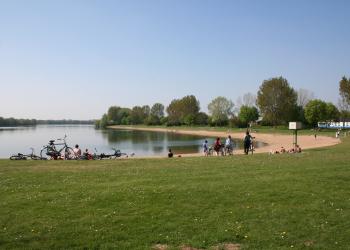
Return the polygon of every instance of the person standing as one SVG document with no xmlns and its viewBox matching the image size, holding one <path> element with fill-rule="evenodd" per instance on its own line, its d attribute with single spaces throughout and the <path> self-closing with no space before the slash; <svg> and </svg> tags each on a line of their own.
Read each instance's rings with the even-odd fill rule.
<svg viewBox="0 0 350 250">
<path fill-rule="evenodd" d="M 246 131 L 246 135 L 244 139 L 244 153 L 247 154 L 248 154 L 251 144 L 251 140 L 252 138 L 250 134 L 249 135 L 249 131 Z"/>
<path fill-rule="evenodd" d="M 225 154 L 227 154 L 232 155 L 233 151 L 233 142 L 231 136 L 229 135 L 226 140 L 225 143 Z"/>
<path fill-rule="evenodd" d="M 204 156 L 208 156 L 209 155 L 209 151 L 208 142 L 206 139 L 205 142 L 203 144 L 203 150 Z"/>
<path fill-rule="evenodd" d="M 223 156 L 222 152 L 222 148 L 223 146 L 219 137 L 218 137 L 215 142 L 214 145 L 214 151 L 215 151 L 217 156 L 221 155 L 220 154 L 220 152 Z"/>
</svg>

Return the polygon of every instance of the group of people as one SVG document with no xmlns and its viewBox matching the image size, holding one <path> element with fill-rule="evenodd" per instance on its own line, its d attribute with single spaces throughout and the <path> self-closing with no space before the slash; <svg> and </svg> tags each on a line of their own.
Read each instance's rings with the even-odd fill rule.
<svg viewBox="0 0 350 250">
<path fill-rule="evenodd" d="M 280 150 L 271 151 L 270 154 L 277 154 L 292 153 L 301 153 L 302 151 L 301 147 L 297 144 L 296 143 L 295 147 L 291 148 L 292 149 L 287 150 L 282 146 Z"/>
<path fill-rule="evenodd" d="M 225 143 L 222 143 L 220 138 L 218 136 L 216 139 L 213 145 L 214 146 L 209 146 L 208 141 L 207 139 L 203 144 L 203 152 L 205 156 L 208 156 L 213 154 L 214 151 L 217 156 L 222 155 L 222 156 L 227 155 L 231 155 L 233 154 L 233 150 L 235 146 L 234 142 L 231 137 L 229 134 L 225 141 Z M 249 134 L 248 130 L 244 139 L 244 153 L 247 154 L 251 149 L 252 153 L 254 149 L 253 145 L 253 141 L 254 137 L 253 137 Z"/>
<path fill-rule="evenodd" d="M 75 157 L 80 159 L 81 158 L 89 160 L 92 160 L 93 158 L 93 154 L 90 153 L 88 149 L 85 149 L 84 153 L 82 153 L 81 149 L 80 149 L 78 144 L 76 144 L 73 150 Z"/>
</svg>

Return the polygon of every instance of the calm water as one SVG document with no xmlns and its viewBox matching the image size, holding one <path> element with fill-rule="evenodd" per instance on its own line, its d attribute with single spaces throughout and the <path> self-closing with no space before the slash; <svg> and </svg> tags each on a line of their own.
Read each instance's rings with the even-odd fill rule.
<svg viewBox="0 0 350 250">
<path fill-rule="evenodd" d="M 201 146 L 206 138 L 204 137 L 188 135 L 183 135 L 171 133 L 153 132 L 125 130 L 95 130 L 93 126 L 85 125 L 41 125 L 43 126 L 29 127 L 0 128 L 0 158 L 8 158 L 11 154 L 24 153 L 30 153 L 30 146 L 35 149 L 36 154 L 40 154 L 41 147 L 47 144 L 49 140 L 60 138 L 67 134 L 67 144 L 72 147 L 77 143 L 83 151 L 87 147 L 92 153 L 96 147 L 98 152 L 111 152 L 111 148 L 114 147 L 128 154 L 135 153 L 136 156 L 166 155 L 170 146 L 175 154 L 196 153 L 201 151 Z M 236 140 L 236 148 L 242 148 L 241 141 Z M 210 144 L 215 140 L 211 138 L 207 138 Z"/>
</svg>

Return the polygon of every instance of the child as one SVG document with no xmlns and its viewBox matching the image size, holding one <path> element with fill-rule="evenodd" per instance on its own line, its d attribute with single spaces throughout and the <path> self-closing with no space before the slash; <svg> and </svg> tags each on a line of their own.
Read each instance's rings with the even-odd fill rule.
<svg viewBox="0 0 350 250">
<path fill-rule="evenodd" d="M 205 142 L 203 144 L 203 150 L 204 156 L 208 156 L 209 155 L 209 151 L 208 142 L 206 139 Z"/>
</svg>

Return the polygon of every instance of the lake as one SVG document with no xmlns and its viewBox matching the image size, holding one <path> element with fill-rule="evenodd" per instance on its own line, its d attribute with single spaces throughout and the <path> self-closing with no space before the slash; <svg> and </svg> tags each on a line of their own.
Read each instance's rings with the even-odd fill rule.
<svg viewBox="0 0 350 250">
<path fill-rule="evenodd" d="M 208 139 L 210 145 L 215 139 L 200 136 L 186 135 L 171 133 L 129 130 L 116 130 L 112 129 L 102 130 L 95 130 L 93 125 L 39 125 L 32 127 L 0 127 L 0 158 L 7 158 L 13 154 L 22 153 L 29 154 L 31 146 L 35 149 L 35 153 L 39 154 L 42 147 L 47 144 L 49 140 L 54 139 L 61 138 L 67 135 L 67 144 L 72 147 L 77 143 L 83 151 L 87 148 L 92 152 L 96 148 L 99 153 L 105 153 L 112 152 L 111 148 L 119 149 L 123 152 L 130 154 L 134 153 L 137 156 L 157 156 L 161 155 L 166 156 L 169 148 L 171 148 L 175 154 L 196 153 L 201 152 L 201 147 L 205 139 Z M 242 148 L 242 141 L 235 140 L 236 149 Z"/>
</svg>

